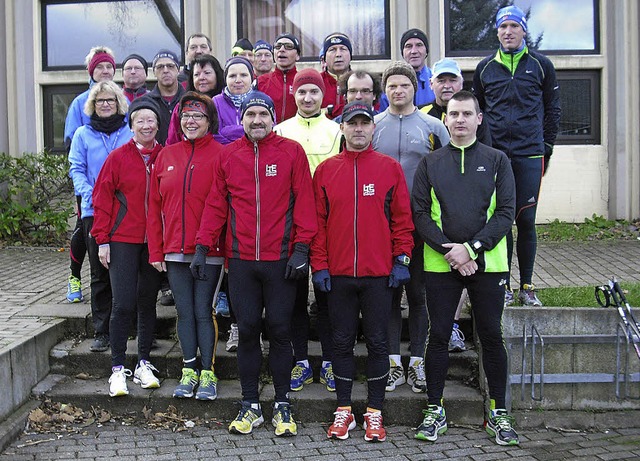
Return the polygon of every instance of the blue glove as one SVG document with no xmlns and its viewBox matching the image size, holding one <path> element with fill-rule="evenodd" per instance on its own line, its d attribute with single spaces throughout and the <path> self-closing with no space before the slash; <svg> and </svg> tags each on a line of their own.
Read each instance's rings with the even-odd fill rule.
<svg viewBox="0 0 640 461">
<path fill-rule="evenodd" d="M 327 293 L 331 290 L 331 282 L 330 275 L 328 270 L 324 269 L 316 272 L 312 274 L 312 283 L 319 291 Z"/>
<path fill-rule="evenodd" d="M 198 280 L 205 280 L 207 279 L 205 271 L 206 261 L 206 256 L 209 251 L 208 247 L 204 245 L 197 244 L 195 253 L 192 261 L 189 267 L 193 277 Z"/>
<path fill-rule="evenodd" d="M 388 286 L 392 288 L 397 288 L 402 285 L 406 284 L 410 279 L 410 274 L 408 266 L 395 260 L 389 277 L 389 282 Z"/>
<path fill-rule="evenodd" d="M 308 256 L 309 250 L 309 245 L 301 243 L 296 243 L 294 246 L 294 250 L 287 263 L 285 275 L 285 279 L 295 279 L 293 280 L 301 279 L 308 276 L 309 268 Z"/>
</svg>

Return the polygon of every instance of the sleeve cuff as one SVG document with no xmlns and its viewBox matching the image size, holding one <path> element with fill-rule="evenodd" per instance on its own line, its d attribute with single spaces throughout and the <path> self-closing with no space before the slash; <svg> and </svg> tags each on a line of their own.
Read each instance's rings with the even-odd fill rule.
<svg viewBox="0 0 640 461">
<path fill-rule="evenodd" d="M 468 242 L 466 242 L 463 244 L 467 251 L 468 251 L 469 255 L 472 260 L 476 260 L 478 256 L 478 255 L 472 248 Z"/>
</svg>

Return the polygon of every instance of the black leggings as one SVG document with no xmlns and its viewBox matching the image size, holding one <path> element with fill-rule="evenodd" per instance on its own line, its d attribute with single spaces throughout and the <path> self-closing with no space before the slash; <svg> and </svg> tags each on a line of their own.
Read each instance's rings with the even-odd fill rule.
<svg viewBox="0 0 640 461">
<path fill-rule="evenodd" d="M 112 242 L 110 246 L 110 256 L 109 273 L 113 296 L 113 304 L 110 320 L 110 336 L 112 360 L 112 366 L 125 365 L 128 334 L 137 312 L 137 326 L 138 360 L 150 360 L 150 352 L 154 334 L 156 319 L 156 299 L 160 284 L 161 274 L 149 264 L 149 256 L 147 244 L 135 244 Z"/>
<path fill-rule="evenodd" d="M 296 281 L 284 279 L 287 260 L 273 261 L 247 261 L 231 258 L 228 263 L 229 293 L 233 302 L 233 309 L 237 319 L 239 338 L 237 353 L 237 359 L 243 398 L 245 402 L 259 403 L 259 378 L 262 359 L 260 339 L 263 305 L 269 338 L 269 366 L 273 381 L 276 402 L 288 402 L 288 393 L 290 389 L 290 375 L 293 356 L 292 352 L 290 328 L 296 293 Z"/>
<path fill-rule="evenodd" d="M 98 246 L 95 240 L 90 234 L 94 219 L 93 216 L 82 218 L 84 241 L 87 247 L 87 253 L 89 258 L 91 277 L 91 311 L 93 324 L 96 336 L 104 335 L 109 336 L 109 327 L 112 305 L 112 299 L 111 284 L 108 270 L 101 264 L 98 254 Z"/>
<path fill-rule="evenodd" d="M 308 310 L 309 278 L 306 277 L 298 281 L 297 285 L 296 298 L 292 319 L 292 342 L 295 360 L 300 361 L 308 359 L 308 346 L 310 323 L 310 319 Z M 327 301 L 327 294 L 314 288 L 314 292 L 317 308 L 316 328 L 321 345 L 323 361 L 332 361 L 333 353 L 333 347 Z"/>
<path fill-rule="evenodd" d="M 535 222 L 543 170 L 543 157 L 521 157 L 515 156 L 511 158 L 511 163 L 516 185 L 516 214 L 515 221 L 518 233 L 516 245 L 520 275 L 520 289 L 526 283 L 531 285 L 537 248 L 537 238 Z M 510 268 L 513 255 L 513 234 L 511 230 L 507 235 L 507 246 Z"/>
<path fill-rule="evenodd" d="M 351 406 L 351 394 L 356 371 L 353 348 L 358 329 L 359 314 L 362 313 L 362 326 L 368 353 L 366 365 L 366 372 L 368 388 L 368 406 L 382 411 L 389 368 L 387 340 L 387 326 L 390 313 L 393 291 L 388 285 L 388 277 L 356 277 L 331 277 L 331 290 L 328 295 L 328 304 L 333 334 L 334 357 L 332 362 L 335 380 L 338 406 Z"/>
<path fill-rule="evenodd" d="M 496 408 L 505 408 L 505 397 L 507 378 L 507 353 L 503 339 L 501 325 L 504 301 L 506 273 L 477 273 L 472 276 L 463 277 L 456 271 L 444 273 L 426 272 L 426 295 L 430 324 L 425 364 L 428 399 L 429 404 L 440 405 L 449 365 L 448 343 L 450 338 L 456 310 L 463 288 L 467 289 L 473 309 L 473 317 L 482 348 L 483 368 L 487 378 L 490 398 L 495 400 Z"/>
<path fill-rule="evenodd" d="M 81 271 L 87 249 L 84 238 L 81 214 L 81 196 L 76 196 L 77 208 L 77 217 L 75 227 L 70 240 L 70 266 L 71 274 L 76 278 L 81 279 Z"/>
</svg>

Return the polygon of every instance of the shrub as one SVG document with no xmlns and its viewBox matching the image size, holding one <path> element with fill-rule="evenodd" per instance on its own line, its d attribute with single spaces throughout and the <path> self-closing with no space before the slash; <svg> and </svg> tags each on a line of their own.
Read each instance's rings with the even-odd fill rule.
<svg viewBox="0 0 640 461">
<path fill-rule="evenodd" d="M 54 154 L 46 152 L 35 154 L 25 154 L 18 159 L 0 152 L 0 241 L 11 244 L 48 245 L 61 245 L 67 238 L 68 220 L 74 212 L 73 189 L 72 183 L 68 175 L 68 162 L 65 155 Z"/>
</svg>

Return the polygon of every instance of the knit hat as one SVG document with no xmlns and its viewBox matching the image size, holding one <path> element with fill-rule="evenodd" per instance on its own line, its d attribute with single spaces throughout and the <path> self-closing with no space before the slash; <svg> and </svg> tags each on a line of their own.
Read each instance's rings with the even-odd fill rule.
<svg viewBox="0 0 640 461">
<path fill-rule="evenodd" d="M 122 65 L 123 69 L 128 61 L 133 59 L 139 61 L 142 66 L 144 69 L 146 75 L 148 75 L 148 67 L 149 67 L 148 63 L 143 57 L 135 53 L 128 56 L 122 61 Z"/>
<path fill-rule="evenodd" d="M 427 55 L 429 54 L 429 43 L 426 34 L 419 29 L 414 28 L 407 31 L 402 35 L 400 44 L 401 46 L 401 53 L 404 48 L 407 41 L 412 38 L 416 38 L 423 42 L 425 46 Z"/>
<path fill-rule="evenodd" d="M 414 92 L 417 92 L 417 79 L 415 70 L 409 64 L 404 61 L 395 61 L 388 66 L 383 73 L 382 78 L 382 87 L 385 88 L 387 80 L 390 76 L 397 75 L 403 75 L 409 78 L 414 88 Z"/>
<path fill-rule="evenodd" d="M 266 108 L 270 113 L 273 121 L 275 122 L 275 109 L 274 104 L 271 98 L 267 95 L 259 91 L 253 91 L 243 102 L 241 108 L 243 118 L 247 109 L 254 106 L 258 106 Z"/>
<path fill-rule="evenodd" d="M 374 119 L 374 113 L 372 108 L 367 104 L 360 101 L 354 100 L 344 106 L 342 113 L 342 121 L 347 122 L 357 115 L 364 115 L 373 121 Z"/>
<path fill-rule="evenodd" d="M 307 84 L 313 84 L 319 87 L 323 94 L 324 94 L 326 90 L 324 82 L 320 73 L 316 70 L 312 68 L 306 68 L 297 72 L 294 78 L 293 83 L 293 89 L 294 95 L 300 86 Z"/>
<path fill-rule="evenodd" d="M 165 49 L 162 49 L 154 56 L 152 65 L 155 69 L 155 66 L 158 60 L 162 58 L 167 58 L 171 59 L 178 67 L 180 63 L 178 56 L 173 52 L 169 50 Z"/>
<path fill-rule="evenodd" d="M 351 57 L 353 53 L 352 46 L 350 39 L 345 35 L 341 33 L 333 33 L 326 37 L 324 40 L 320 55 L 321 59 L 326 53 L 329 48 L 334 45 L 343 45 L 347 47 L 349 51 Z"/>
<path fill-rule="evenodd" d="M 98 64 L 106 62 L 111 63 L 114 69 L 116 68 L 115 61 L 112 55 L 105 52 L 100 52 L 95 54 L 89 63 L 88 68 L 89 77 L 93 78 L 94 71 Z"/>
<path fill-rule="evenodd" d="M 462 73 L 460 68 L 457 62 L 453 60 L 448 58 L 444 58 L 436 62 L 433 67 L 433 71 L 432 78 L 436 78 L 441 75 L 446 74 L 450 74 L 454 75 L 458 77 L 462 77 Z"/>
<path fill-rule="evenodd" d="M 499 28 L 502 23 L 507 20 L 512 21 L 519 23 L 523 30 L 527 33 L 527 21 L 524 12 L 516 6 L 512 5 L 503 8 L 499 10 L 496 16 L 495 27 Z"/>
<path fill-rule="evenodd" d="M 150 110 L 155 113 L 158 124 L 160 123 L 160 111 L 158 106 L 153 99 L 146 97 L 140 97 L 133 100 L 129 106 L 128 112 L 129 114 L 129 127 L 132 128 L 132 121 L 134 112 L 139 110 L 146 109 Z"/>
<path fill-rule="evenodd" d="M 228 70 L 231 65 L 236 64 L 240 64 L 245 65 L 248 69 L 252 81 L 254 78 L 254 70 L 252 65 L 249 60 L 244 57 L 240 56 L 236 56 L 231 58 L 225 63 L 224 71 L 224 75 L 225 83 L 228 74 Z"/>
<path fill-rule="evenodd" d="M 273 53 L 273 49 L 272 45 L 267 42 L 263 40 L 258 40 L 254 45 L 254 50 L 253 48 L 254 53 L 258 51 L 258 50 L 262 50 L 265 49 L 272 53 Z"/>
<path fill-rule="evenodd" d="M 231 51 L 231 55 L 234 56 L 238 55 L 244 51 L 253 51 L 253 46 L 251 42 L 246 38 L 241 38 L 237 40 L 237 41 L 234 45 Z"/>
<path fill-rule="evenodd" d="M 301 53 L 301 48 L 299 39 L 294 35 L 288 33 L 284 33 L 277 36 L 274 42 L 274 46 L 281 38 L 286 38 L 292 41 L 296 50 L 297 50 L 300 55 Z"/>
</svg>

